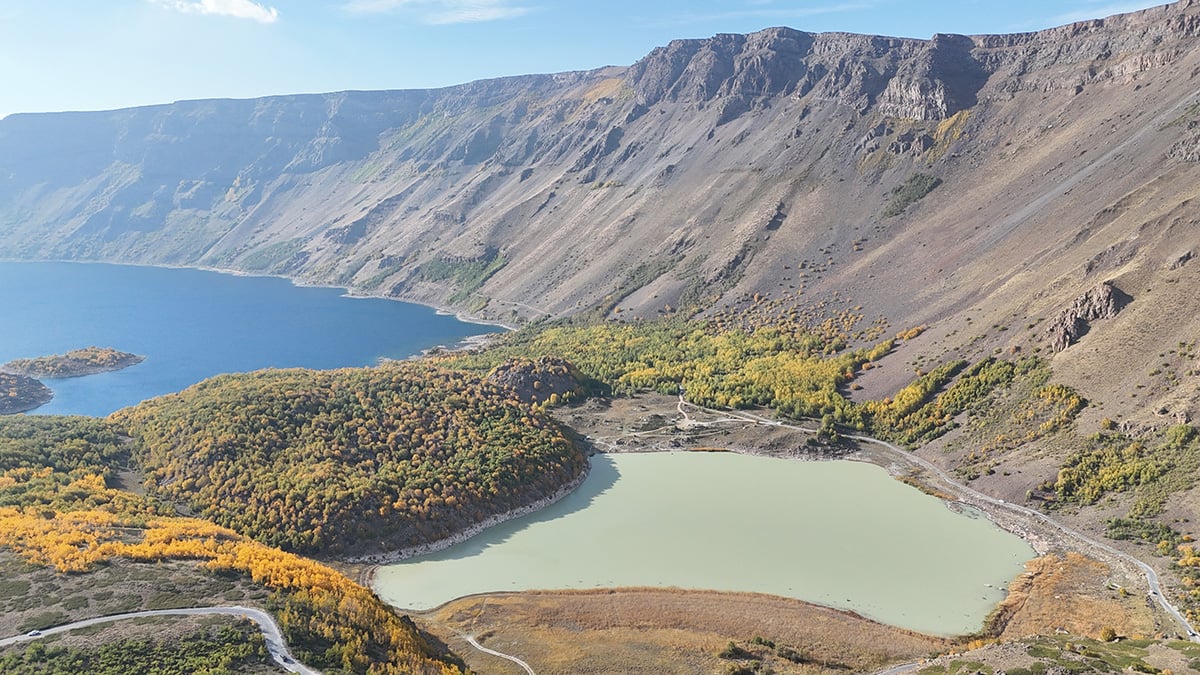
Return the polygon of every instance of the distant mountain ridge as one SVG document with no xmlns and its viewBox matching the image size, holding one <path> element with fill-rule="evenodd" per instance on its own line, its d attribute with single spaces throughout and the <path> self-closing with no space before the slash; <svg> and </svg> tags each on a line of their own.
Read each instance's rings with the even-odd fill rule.
<svg viewBox="0 0 1200 675">
<path fill-rule="evenodd" d="M 773 28 L 752 34 L 674 41 L 628 67 L 489 80 L 435 90 L 365 92 L 188 102 L 107 112 L 15 115 L 0 121 L 0 257 L 179 264 L 278 274 L 459 309 L 505 321 L 593 309 L 649 317 L 678 308 L 741 305 L 756 293 L 801 308 L 848 308 L 904 326 L 932 326 L 906 350 L 913 363 L 959 354 L 1051 347 L 1043 328 L 1096 285 L 1107 282 L 1130 298 L 1120 312 L 1099 320 L 1055 358 L 1056 372 L 1088 395 L 1147 415 L 1190 416 L 1197 412 L 1197 386 L 1151 387 L 1145 398 L 1118 404 L 1119 392 L 1154 368 L 1155 352 L 1200 333 L 1200 287 L 1187 263 L 1200 245 L 1196 196 L 1200 185 L 1200 6 L 1186 0 L 1168 6 L 1031 33 L 979 36 L 938 35 L 929 41 Z"/>
</svg>

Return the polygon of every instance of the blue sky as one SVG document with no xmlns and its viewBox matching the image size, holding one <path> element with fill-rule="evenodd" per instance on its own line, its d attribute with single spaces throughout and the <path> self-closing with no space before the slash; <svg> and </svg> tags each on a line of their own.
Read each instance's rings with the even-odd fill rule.
<svg viewBox="0 0 1200 675">
<path fill-rule="evenodd" d="M 671 39 L 749 32 L 778 24 L 812 32 L 839 31 L 927 38 L 937 32 L 976 34 L 1026 31 L 1153 6 L 1160 3 L 1131 0 L 800 0 L 0 0 L 0 116 L 18 112 L 106 109 L 198 98 L 235 97 L 344 90 L 439 87 L 488 77 L 630 64 Z"/>
</svg>

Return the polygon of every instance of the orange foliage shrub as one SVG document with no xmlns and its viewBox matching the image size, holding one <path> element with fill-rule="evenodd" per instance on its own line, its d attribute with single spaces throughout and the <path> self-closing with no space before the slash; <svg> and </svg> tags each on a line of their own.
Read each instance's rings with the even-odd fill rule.
<svg viewBox="0 0 1200 675">
<path fill-rule="evenodd" d="M 117 558 L 147 563 L 167 559 L 188 559 L 204 561 L 203 567 L 214 572 L 231 572 L 245 575 L 276 592 L 272 609 L 298 656 L 310 664 L 372 675 L 388 675 L 394 673 L 461 673 L 460 664 L 425 641 L 407 618 L 398 615 L 365 588 L 323 564 L 246 539 L 228 529 L 201 520 L 186 518 L 159 518 L 150 521 L 145 528 L 130 527 L 121 517 L 108 511 L 92 510 L 57 513 L 30 507 L 20 508 L 0 508 L 0 546 L 8 547 L 34 563 L 51 566 L 65 573 L 85 572 L 100 562 Z"/>
</svg>

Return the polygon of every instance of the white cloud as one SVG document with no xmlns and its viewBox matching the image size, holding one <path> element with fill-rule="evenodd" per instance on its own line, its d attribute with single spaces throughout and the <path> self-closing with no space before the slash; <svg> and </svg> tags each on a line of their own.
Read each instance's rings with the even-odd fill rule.
<svg viewBox="0 0 1200 675">
<path fill-rule="evenodd" d="M 276 8 L 267 6 L 250 0 L 151 0 L 155 4 L 181 12 L 191 14 L 222 16 L 253 20 L 265 24 L 275 23 L 279 17 L 279 12 Z"/>
<path fill-rule="evenodd" d="M 511 0 L 352 0 L 343 6 L 351 12 L 364 14 L 406 11 L 415 14 L 422 22 L 435 25 L 480 22 L 513 18 L 527 14 L 533 8 L 511 4 Z"/>
</svg>

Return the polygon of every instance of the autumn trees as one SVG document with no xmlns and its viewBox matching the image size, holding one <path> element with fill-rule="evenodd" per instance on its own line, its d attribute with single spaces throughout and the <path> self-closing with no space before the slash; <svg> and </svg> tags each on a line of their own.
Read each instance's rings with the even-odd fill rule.
<svg viewBox="0 0 1200 675">
<path fill-rule="evenodd" d="M 18 375 L 0 371 L 0 415 L 6 415 L 34 409 L 48 402 L 53 396 L 52 391 L 36 379 L 23 375 Z"/>
<path fill-rule="evenodd" d="M 41 378 L 50 378 L 73 377 L 121 369 L 142 362 L 144 357 L 110 348 L 90 346 L 63 354 L 46 356 L 29 359 L 16 359 L 5 364 L 3 368 L 11 372 Z"/>
<path fill-rule="evenodd" d="M 518 401 L 509 391 L 472 374 L 406 361 L 377 368 L 328 371 L 276 370 L 214 378 L 175 395 L 159 398 L 116 413 L 112 420 L 137 440 L 134 452 L 151 494 L 188 505 L 195 513 L 271 545 L 328 555 L 395 550 L 444 538 L 497 513 L 529 504 L 561 488 L 583 472 L 584 457 L 558 426 L 529 403 Z"/>
<path fill-rule="evenodd" d="M 838 391 L 863 364 L 882 358 L 893 346 L 889 340 L 868 348 L 844 349 L 844 337 L 823 331 L 814 333 L 795 326 L 768 325 L 754 328 L 720 327 L 700 321 L 677 319 L 645 323 L 598 323 L 586 325 L 565 324 L 522 331 L 483 353 L 444 357 L 448 367 L 485 371 L 513 358 L 562 357 L 571 363 L 587 378 L 620 395 L 649 389 L 672 395 L 682 391 L 688 400 L 699 405 L 737 408 L 768 405 L 791 417 L 819 417 L 827 413 L 849 420 L 853 405 Z"/>
<path fill-rule="evenodd" d="M 16 552 L 31 563 L 53 567 L 63 573 L 84 573 L 113 559 L 149 563 L 170 559 L 195 561 L 208 573 L 242 575 L 271 590 L 271 606 L 298 657 L 316 668 L 366 675 L 415 672 L 444 673 L 462 672 L 458 660 L 430 642 L 406 619 L 361 586 L 321 563 L 254 541 L 224 527 L 199 519 L 178 517 L 167 503 L 110 486 L 107 482 L 129 458 L 129 445 L 107 421 L 85 418 L 43 417 L 0 419 L 0 546 Z"/>
</svg>

